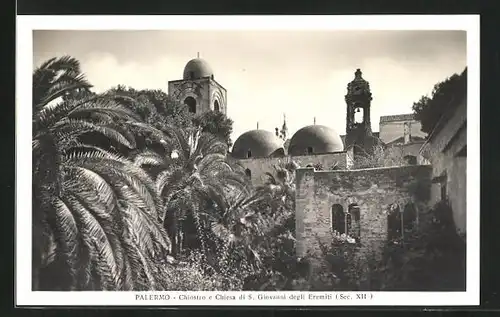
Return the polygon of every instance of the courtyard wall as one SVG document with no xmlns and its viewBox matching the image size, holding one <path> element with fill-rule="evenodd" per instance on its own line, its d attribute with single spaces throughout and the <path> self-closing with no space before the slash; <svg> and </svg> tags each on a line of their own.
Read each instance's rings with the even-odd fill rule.
<svg viewBox="0 0 500 317">
<path fill-rule="evenodd" d="M 305 167 L 308 165 L 312 165 L 321 164 L 325 170 L 329 170 L 336 166 L 340 169 L 346 169 L 348 164 L 347 152 L 338 152 L 334 153 L 293 156 L 289 156 L 270 158 L 252 158 L 235 160 L 245 169 L 249 169 L 251 177 L 250 175 L 251 180 L 254 185 L 260 185 L 264 183 L 265 179 L 265 173 L 268 172 L 273 173 L 274 169 L 273 167 L 282 163 L 287 163 L 292 161 L 296 163 L 301 167 Z"/>
</svg>

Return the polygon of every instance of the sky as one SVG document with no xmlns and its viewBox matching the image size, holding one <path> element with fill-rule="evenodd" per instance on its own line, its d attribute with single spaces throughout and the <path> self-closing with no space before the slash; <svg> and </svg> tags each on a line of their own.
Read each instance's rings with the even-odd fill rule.
<svg viewBox="0 0 500 317">
<path fill-rule="evenodd" d="M 212 67 L 216 81 L 227 89 L 227 114 L 234 121 L 232 141 L 245 132 L 256 128 L 258 122 L 259 128 L 274 132 L 274 127 L 281 127 L 285 113 L 290 136 L 300 128 L 314 123 L 328 126 L 341 134 L 345 134 L 346 116 L 346 104 L 344 99 L 348 83 L 354 79 L 354 73 L 357 68 L 361 69 L 363 76 L 370 84 L 372 95 L 371 113 L 372 131 L 379 131 L 379 116 L 412 113 L 411 105 L 423 95 L 429 95 L 434 85 L 455 73 L 460 73 L 466 66 L 466 31 L 460 31 L 239 31 L 184 31 L 180 30 L 150 31 L 81 31 L 45 30 L 33 32 L 34 67 L 55 56 L 69 55 L 78 59 L 85 74 L 97 93 L 121 84 L 138 89 L 161 89 L 167 92 L 167 81 L 181 79 L 185 64 L 199 53 Z"/>
</svg>

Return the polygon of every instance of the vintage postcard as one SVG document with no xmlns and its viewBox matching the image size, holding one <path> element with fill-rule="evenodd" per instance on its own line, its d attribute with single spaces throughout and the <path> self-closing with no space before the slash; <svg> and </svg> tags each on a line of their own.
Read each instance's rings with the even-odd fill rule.
<svg viewBox="0 0 500 317">
<path fill-rule="evenodd" d="M 16 306 L 189 306 L 276 306 L 479 305 L 479 16 L 393 16 L 18 16 L 17 50 L 17 117 Z"/>
</svg>

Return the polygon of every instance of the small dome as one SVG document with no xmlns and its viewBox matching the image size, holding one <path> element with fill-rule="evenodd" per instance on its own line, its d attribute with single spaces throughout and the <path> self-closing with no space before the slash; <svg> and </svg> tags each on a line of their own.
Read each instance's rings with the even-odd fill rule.
<svg viewBox="0 0 500 317">
<path fill-rule="evenodd" d="M 233 157 L 241 159 L 254 157 L 255 158 L 261 157 L 284 156 L 284 149 L 281 140 L 271 132 L 264 130 L 252 130 L 242 134 L 235 142 L 232 149 L 232 153 Z"/>
<path fill-rule="evenodd" d="M 289 155 L 319 154 L 326 153 L 339 152 L 344 150 L 343 141 L 336 131 L 328 127 L 320 125 L 310 125 L 312 126 L 307 126 L 297 131 L 291 139 L 288 151 Z"/>
<path fill-rule="evenodd" d="M 205 60 L 197 58 L 189 61 L 184 68 L 183 79 L 198 79 L 206 77 L 210 77 L 213 76 L 213 72 L 211 68 Z"/>
</svg>

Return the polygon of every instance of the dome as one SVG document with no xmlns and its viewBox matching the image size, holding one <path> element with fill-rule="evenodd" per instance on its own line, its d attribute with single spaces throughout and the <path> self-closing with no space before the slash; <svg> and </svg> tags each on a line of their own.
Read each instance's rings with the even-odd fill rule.
<svg viewBox="0 0 500 317">
<path fill-rule="evenodd" d="M 252 130 L 242 134 L 235 142 L 232 149 L 232 153 L 233 157 L 241 159 L 252 157 L 256 158 L 257 157 L 284 156 L 284 149 L 281 140 L 271 132 L 264 130 Z"/>
<path fill-rule="evenodd" d="M 213 72 L 211 68 L 205 60 L 198 58 L 189 61 L 184 68 L 183 79 L 196 79 L 213 76 Z"/>
<path fill-rule="evenodd" d="M 291 139 L 288 151 L 289 155 L 319 154 L 326 153 L 339 152 L 344 150 L 343 141 L 336 131 L 328 127 L 320 125 L 310 125 L 312 126 L 307 126 L 297 131 Z"/>
</svg>

